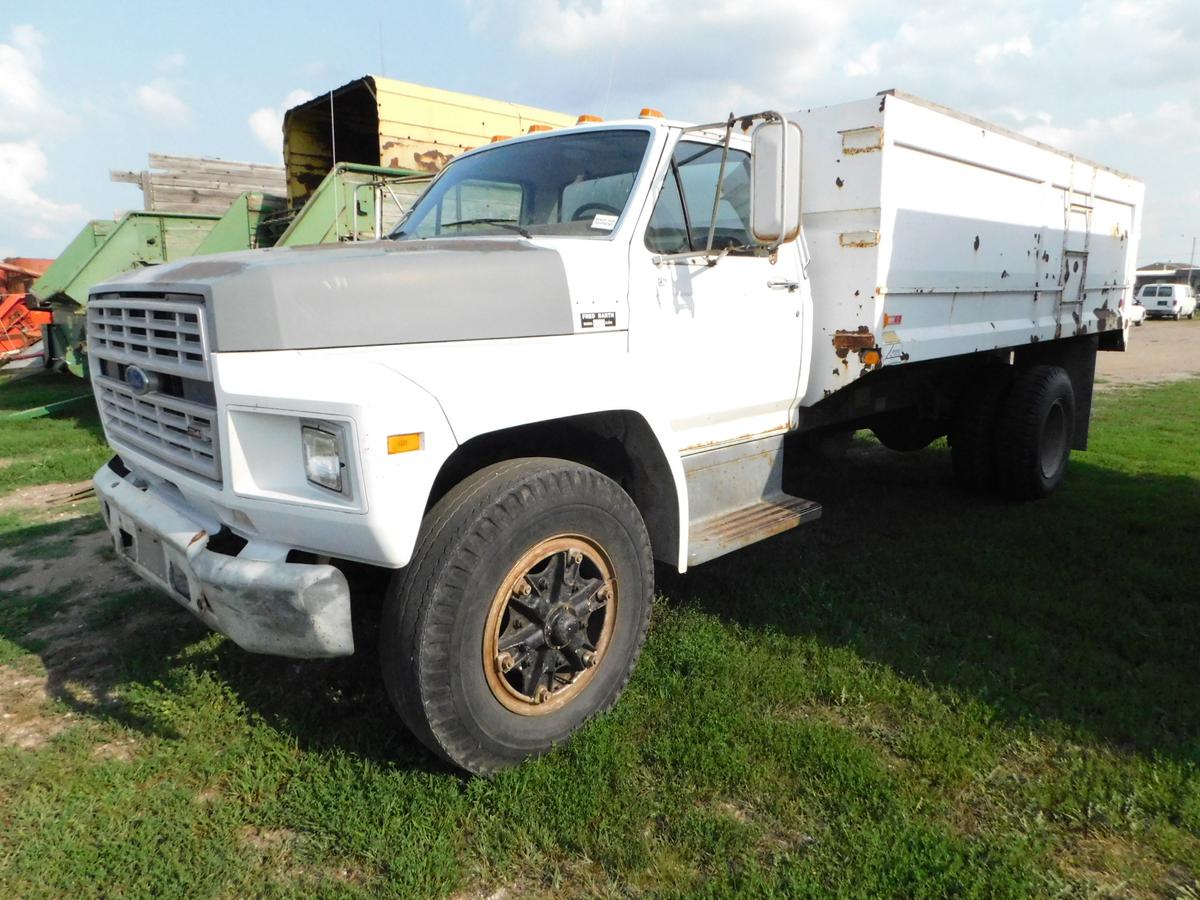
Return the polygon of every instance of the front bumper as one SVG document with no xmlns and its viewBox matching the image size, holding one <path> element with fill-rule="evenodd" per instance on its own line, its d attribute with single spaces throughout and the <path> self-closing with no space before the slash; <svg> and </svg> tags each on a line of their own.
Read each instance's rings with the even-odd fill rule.
<svg viewBox="0 0 1200 900">
<path fill-rule="evenodd" d="M 344 575 L 334 566 L 245 559 L 208 550 L 210 536 L 201 525 L 148 489 L 143 489 L 108 464 L 98 470 L 93 481 L 116 552 L 141 576 L 163 590 L 209 626 L 250 652 L 305 658 L 334 657 L 353 653 L 349 587 Z"/>
</svg>

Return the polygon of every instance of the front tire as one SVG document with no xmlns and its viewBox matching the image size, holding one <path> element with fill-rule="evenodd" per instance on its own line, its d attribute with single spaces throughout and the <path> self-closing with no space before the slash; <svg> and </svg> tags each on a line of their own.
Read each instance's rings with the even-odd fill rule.
<svg viewBox="0 0 1200 900">
<path fill-rule="evenodd" d="M 454 488 L 427 513 L 411 563 L 394 577 L 384 605 L 380 642 L 381 664 L 388 693 L 407 726 L 427 747 L 451 763 L 476 774 L 488 774 L 544 753 L 566 739 L 592 716 L 610 707 L 623 691 L 642 647 L 651 610 L 653 567 L 649 537 L 635 504 L 619 485 L 594 469 L 562 460 L 536 458 L 503 462 L 478 472 Z"/>
</svg>

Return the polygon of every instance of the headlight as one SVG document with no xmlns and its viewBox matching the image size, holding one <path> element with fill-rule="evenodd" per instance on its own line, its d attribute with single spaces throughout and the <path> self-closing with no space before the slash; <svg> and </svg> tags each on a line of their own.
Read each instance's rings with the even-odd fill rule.
<svg viewBox="0 0 1200 900">
<path fill-rule="evenodd" d="M 342 458 L 340 437 L 337 433 L 310 426 L 302 426 L 302 438 L 305 474 L 310 483 L 341 493 L 343 489 L 342 471 L 344 464 Z"/>
</svg>

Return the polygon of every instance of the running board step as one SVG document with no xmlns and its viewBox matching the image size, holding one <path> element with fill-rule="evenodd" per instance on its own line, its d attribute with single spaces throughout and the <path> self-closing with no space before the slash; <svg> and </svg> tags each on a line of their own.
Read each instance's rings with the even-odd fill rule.
<svg viewBox="0 0 1200 900">
<path fill-rule="evenodd" d="M 747 506 L 692 524 L 689 537 L 689 565 L 695 565 L 722 555 L 820 518 L 823 509 L 819 503 L 781 493 Z"/>
<path fill-rule="evenodd" d="M 771 436 L 698 452 L 684 457 L 689 509 L 688 565 L 696 565 L 821 517 L 820 503 L 791 496 L 782 491 L 783 441 L 781 436 Z"/>
</svg>

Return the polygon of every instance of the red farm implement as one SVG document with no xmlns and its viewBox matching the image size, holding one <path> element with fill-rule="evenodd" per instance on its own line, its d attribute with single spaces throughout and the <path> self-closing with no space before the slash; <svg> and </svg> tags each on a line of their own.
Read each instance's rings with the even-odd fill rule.
<svg viewBox="0 0 1200 900">
<path fill-rule="evenodd" d="M 0 261 L 0 362 L 20 354 L 41 339 L 42 326 L 51 323 L 51 314 L 46 311 L 29 308 L 26 301 L 31 284 L 43 274 L 53 260 L 11 257 Z"/>
</svg>

